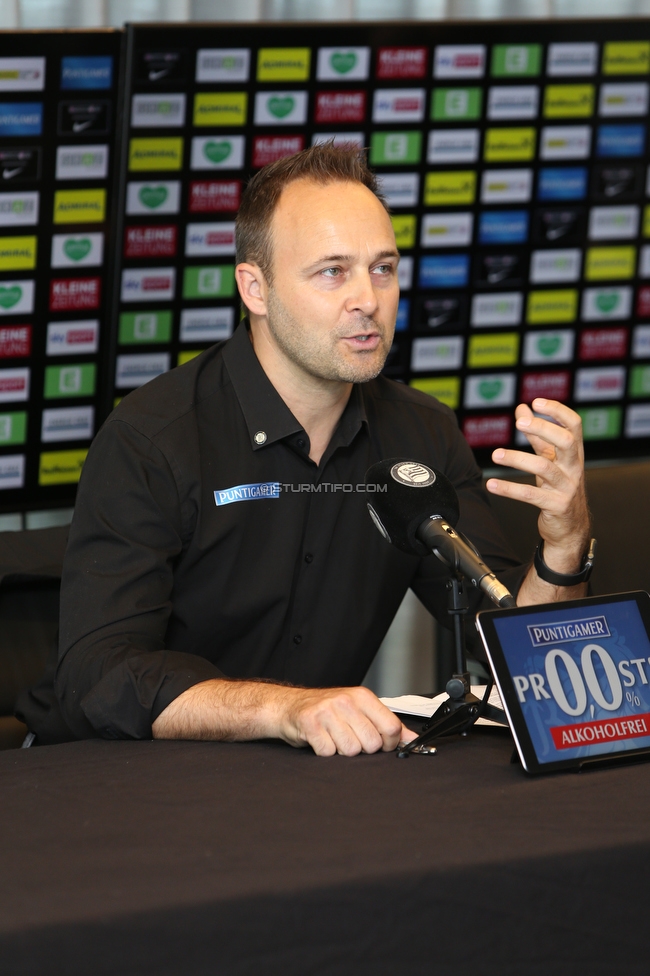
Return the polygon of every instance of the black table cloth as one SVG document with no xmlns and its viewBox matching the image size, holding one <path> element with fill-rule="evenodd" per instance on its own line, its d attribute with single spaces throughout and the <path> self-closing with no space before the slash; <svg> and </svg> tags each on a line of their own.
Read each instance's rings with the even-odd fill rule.
<svg viewBox="0 0 650 976">
<path fill-rule="evenodd" d="M 505 731 L 488 729 L 440 744 L 438 755 L 397 760 L 394 754 L 326 759 L 276 743 L 239 744 L 89 741 L 0 753 L 0 973 L 7 976 L 216 976 L 423 974 L 456 976 L 648 974 L 650 950 L 647 936 L 650 874 L 650 765 L 532 779 L 509 761 L 513 743 Z"/>
</svg>

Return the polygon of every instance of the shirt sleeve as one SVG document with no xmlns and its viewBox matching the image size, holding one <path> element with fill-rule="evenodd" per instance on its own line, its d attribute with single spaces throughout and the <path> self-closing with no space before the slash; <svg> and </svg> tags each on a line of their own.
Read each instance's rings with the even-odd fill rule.
<svg viewBox="0 0 650 976">
<path fill-rule="evenodd" d="M 77 737 L 151 738 L 151 725 L 172 700 L 198 682 L 223 675 L 205 658 L 165 648 L 165 636 L 172 608 L 173 565 L 183 548 L 183 512 L 176 481 L 165 455 L 144 435 L 123 421 L 109 421 L 96 436 L 83 469 L 62 575 L 59 657 L 55 688 L 66 721 Z"/>
</svg>

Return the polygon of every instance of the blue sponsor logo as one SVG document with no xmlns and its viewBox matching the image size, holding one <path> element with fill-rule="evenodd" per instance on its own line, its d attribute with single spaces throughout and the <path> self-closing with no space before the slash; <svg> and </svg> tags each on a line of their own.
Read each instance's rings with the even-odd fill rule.
<svg viewBox="0 0 650 976">
<path fill-rule="evenodd" d="M 602 157 L 619 156 L 640 156 L 644 154 L 646 133 L 645 126 L 638 124 L 632 125 L 603 125 L 599 127 L 597 138 L 597 155 Z"/>
<path fill-rule="evenodd" d="M 570 200 L 583 199 L 587 192 L 587 169 L 582 167 L 555 168 L 541 169 L 539 173 L 538 188 L 538 199 L 543 200 Z"/>
<path fill-rule="evenodd" d="M 112 85 L 113 58 L 109 56 L 94 56 L 92 57 L 63 57 L 61 68 L 61 89 L 109 89 Z"/>
<path fill-rule="evenodd" d="M 419 269 L 419 286 L 423 288 L 438 288 L 463 287 L 467 285 L 469 276 L 469 256 L 465 254 L 437 256 L 428 256 L 421 259 Z"/>
<path fill-rule="evenodd" d="M 214 498 L 217 506 L 222 506 L 237 502 L 249 500 L 256 500 L 278 498 L 280 497 L 280 482 L 261 482 L 240 485 L 225 489 L 214 491 Z"/>
<path fill-rule="evenodd" d="M 39 103 L 19 102 L 21 103 L 0 103 L 0 134 L 9 136 L 14 135 L 26 136 L 31 135 L 37 136 L 42 134 L 43 105 Z"/>
<path fill-rule="evenodd" d="M 399 301 L 395 329 L 396 332 L 404 331 L 408 329 L 410 314 L 410 299 L 400 299 Z"/>
<path fill-rule="evenodd" d="M 526 625 L 531 642 L 534 647 L 539 647 L 551 644 L 580 640 L 585 638 L 604 637 L 611 637 L 606 618 L 603 614 L 594 617 L 582 618 L 555 624 L 540 624 Z"/>
<path fill-rule="evenodd" d="M 527 211 L 490 211 L 481 213 L 479 229 L 479 242 L 483 244 L 520 243 L 527 241 L 528 236 L 528 229 L 529 217 Z"/>
</svg>

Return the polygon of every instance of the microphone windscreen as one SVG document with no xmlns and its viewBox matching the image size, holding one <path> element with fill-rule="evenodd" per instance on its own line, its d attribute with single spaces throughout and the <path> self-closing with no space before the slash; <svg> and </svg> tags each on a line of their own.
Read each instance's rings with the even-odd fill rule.
<svg viewBox="0 0 650 976">
<path fill-rule="evenodd" d="M 428 555 L 429 551 L 416 537 L 417 530 L 427 518 L 438 515 L 455 527 L 459 518 L 459 506 L 457 494 L 449 479 L 442 473 L 412 459 L 393 458 L 383 460 L 371 466 L 366 473 L 366 488 L 368 509 L 377 527 L 390 542 L 404 551 L 421 555 Z"/>
</svg>

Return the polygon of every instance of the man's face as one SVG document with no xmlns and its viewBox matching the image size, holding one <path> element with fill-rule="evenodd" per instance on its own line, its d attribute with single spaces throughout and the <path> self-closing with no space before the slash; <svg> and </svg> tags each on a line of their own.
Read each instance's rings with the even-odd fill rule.
<svg viewBox="0 0 650 976">
<path fill-rule="evenodd" d="M 364 382 L 376 376 L 381 370 L 392 343 L 399 296 L 397 274 L 398 254 L 390 218 L 374 194 L 361 184 L 341 182 L 320 186 L 306 180 L 292 182 L 283 192 L 272 221 L 273 283 L 269 288 L 267 303 L 269 333 L 284 357 L 307 374 L 321 379 L 349 382 Z"/>
</svg>

